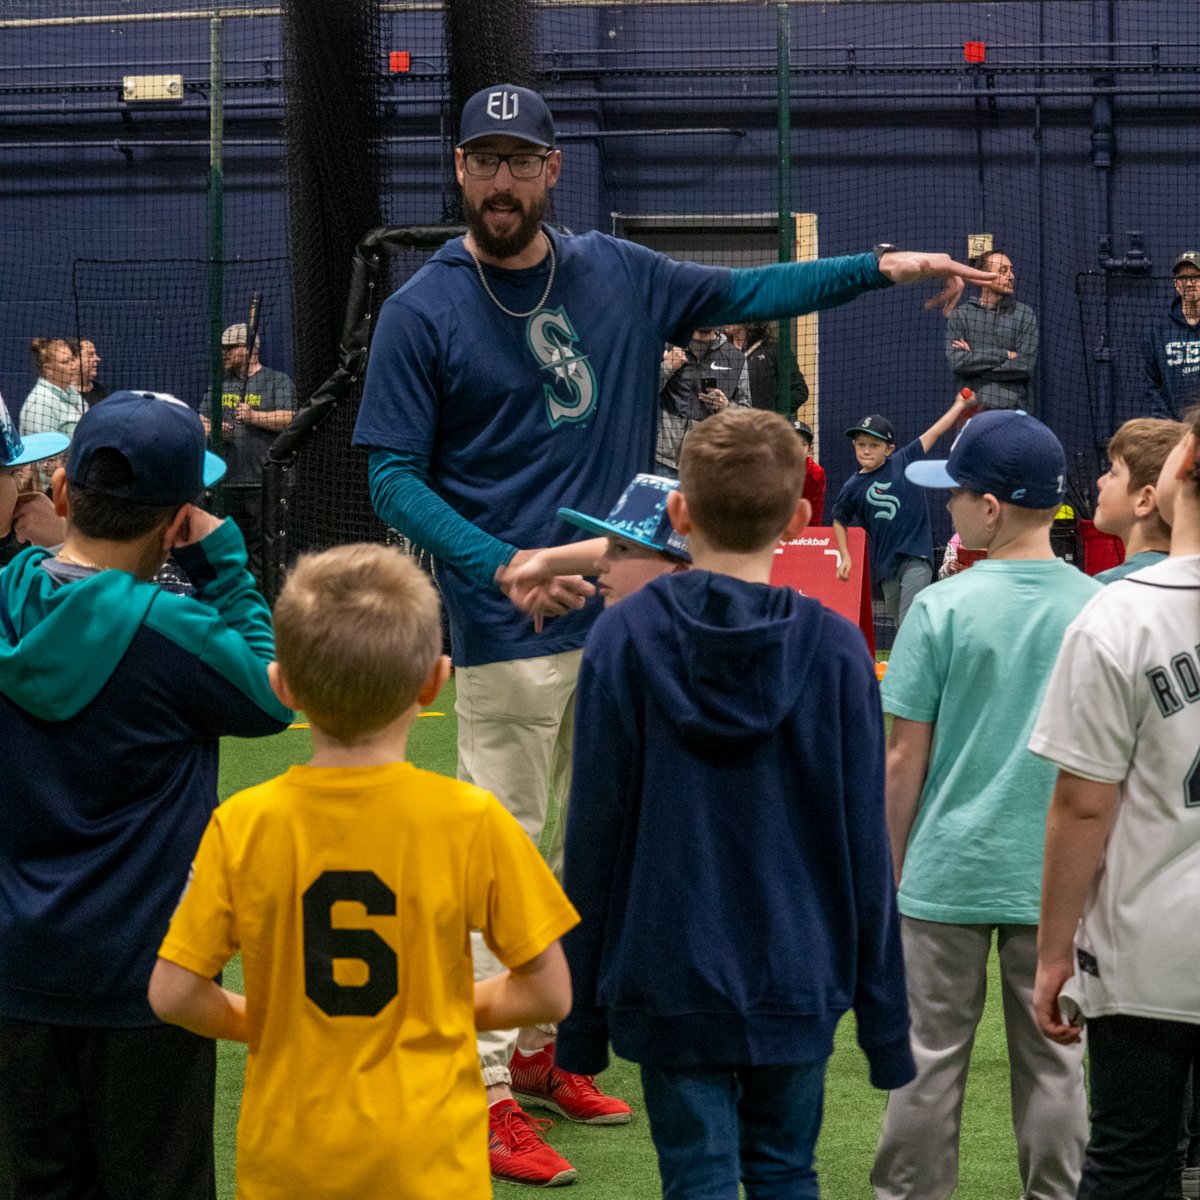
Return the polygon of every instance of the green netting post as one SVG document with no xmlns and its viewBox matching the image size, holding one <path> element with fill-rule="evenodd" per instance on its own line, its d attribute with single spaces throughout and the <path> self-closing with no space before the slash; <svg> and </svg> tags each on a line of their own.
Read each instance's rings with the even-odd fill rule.
<svg viewBox="0 0 1200 1200">
<path fill-rule="evenodd" d="M 777 134 L 778 156 L 777 188 L 778 226 L 778 257 L 780 262 L 791 262 L 794 255 L 794 227 L 792 215 L 791 167 L 790 156 L 790 14 L 788 0 L 778 0 L 776 8 L 777 16 Z M 777 412 L 789 413 L 794 364 L 791 321 L 783 320 L 778 323 L 777 354 L 777 393 L 775 399 Z"/>
<path fill-rule="evenodd" d="M 213 16 L 210 21 L 209 138 L 208 217 L 210 356 L 210 419 L 211 423 L 210 444 L 219 455 L 224 441 L 222 423 L 223 361 L 221 351 L 221 337 L 223 329 L 224 259 L 224 177 L 223 173 L 224 115 L 223 17 Z M 213 491 L 213 505 L 218 515 L 223 514 L 223 490 L 219 484 Z"/>
</svg>

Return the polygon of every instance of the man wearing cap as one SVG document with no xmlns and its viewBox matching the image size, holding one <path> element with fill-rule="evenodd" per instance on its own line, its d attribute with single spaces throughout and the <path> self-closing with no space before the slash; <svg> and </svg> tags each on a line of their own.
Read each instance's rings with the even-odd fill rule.
<svg viewBox="0 0 1200 1200">
<path fill-rule="evenodd" d="M 991 278 L 942 256 L 886 248 L 841 258 L 739 270 L 685 263 L 597 232 L 567 237 L 542 221 L 563 165 L 550 112 L 537 92 L 500 83 L 473 95 L 463 108 L 455 166 L 469 233 L 445 246 L 380 309 L 354 441 L 369 449 L 373 504 L 383 520 L 434 554 L 451 628 L 457 687 L 459 777 L 493 791 L 536 841 L 542 832 L 552 780 L 560 806 L 567 802 L 576 673 L 585 636 L 600 609 L 592 585 L 568 576 L 547 587 L 521 588 L 519 567 L 538 547 L 561 544 L 573 533 L 555 514 L 559 505 L 583 512 L 608 512 L 632 476 L 653 469 L 660 369 L 664 344 L 684 344 L 696 328 L 790 316 L 839 305 L 865 292 L 934 275 L 946 281 L 933 303 L 952 307 L 966 279 Z M 559 1073 L 515 1088 L 541 1105 L 596 1124 L 628 1120 L 628 1109 L 597 1094 L 590 1077 Z M 541 1185 L 575 1176 L 567 1163 L 532 1146 L 532 1125 L 510 1138 L 492 1123 L 494 1174 Z M 484 1080 L 494 1101 L 510 1099 L 512 1039 L 483 1048 Z M 537 634 L 529 614 L 557 617 Z M 538 1044 L 530 1038 L 515 1052 L 515 1064 Z"/>
<path fill-rule="evenodd" d="M 261 365 L 258 338 L 251 348 L 246 323 L 237 323 L 225 328 L 222 337 L 223 382 L 222 386 L 223 450 L 229 469 L 224 485 L 225 512 L 237 522 L 245 538 L 250 569 L 258 580 L 261 576 L 262 525 L 261 516 L 262 471 L 271 444 L 277 434 L 290 423 L 297 407 L 293 382 L 286 374 Z M 210 432 L 211 402 L 206 398 L 199 408 L 206 431 Z"/>
<path fill-rule="evenodd" d="M 205 455 L 203 427 L 194 411 L 175 399 L 120 391 L 84 414 L 51 485 L 55 507 L 67 519 L 66 542 L 55 552 L 37 546 L 22 551 L 0 574 L 0 728 L 8 793 L 21 803 L 0 805 L 0 1153 L 0 1178 L 12 1196 L 134 1196 L 148 1200 L 211 1200 L 215 1193 L 212 1137 L 215 1044 L 157 1021 L 146 1000 L 150 971 L 216 798 L 219 737 L 265 736 L 285 729 L 292 715 L 271 694 L 266 671 L 274 656 L 269 609 L 252 584 L 239 531 L 193 505 L 222 464 Z M 192 582 L 196 598 L 171 594 L 148 582 L 170 552 Z"/>
<path fill-rule="evenodd" d="M 1150 416 L 1178 420 L 1188 407 L 1200 401 L 1200 251 L 1188 250 L 1179 255 L 1173 267 L 1175 297 L 1168 311 L 1146 330 L 1142 341 L 1141 356 L 1144 385 L 1143 399 L 1146 411 Z"/>
<path fill-rule="evenodd" d="M 1087 1131 L 1082 1046 L 1059 1047 L 1041 1037 L 1032 1010 L 1046 817 L 1056 768 L 1027 750 L 1046 684 L 1068 625 L 1102 586 L 1053 554 L 1049 531 L 1063 499 L 1066 459 L 1060 442 L 1045 425 L 1021 411 L 979 413 L 966 424 L 946 460 L 911 462 L 905 472 L 912 485 L 948 491 L 947 507 L 965 550 L 987 550 L 988 558 L 917 595 L 895 642 L 882 688 L 883 709 L 894 716 L 888 743 L 886 793 L 917 1078 L 890 1095 L 871 1180 L 877 1200 L 930 1200 L 950 1197 L 957 1184 L 961 1113 L 975 1031 L 983 1012 L 990 947 L 995 937 L 999 962 L 1022 1195 L 1040 1200 L 1075 1200 Z"/>
<path fill-rule="evenodd" d="M 980 286 L 980 294 L 950 315 L 945 333 L 946 353 L 959 389 L 966 387 L 974 392 L 978 407 L 1032 410 L 1030 381 L 1036 366 L 1039 343 L 1038 325 L 1032 309 L 1014 299 L 1015 273 L 1011 259 L 1001 251 L 992 251 L 975 259 L 976 265 L 995 274 L 994 279 Z"/>
</svg>

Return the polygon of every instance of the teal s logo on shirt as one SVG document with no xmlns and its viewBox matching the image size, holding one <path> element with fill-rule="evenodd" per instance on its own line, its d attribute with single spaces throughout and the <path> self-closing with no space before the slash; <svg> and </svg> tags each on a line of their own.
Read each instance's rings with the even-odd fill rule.
<svg viewBox="0 0 1200 1200">
<path fill-rule="evenodd" d="M 898 513 L 900 506 L 899 497 L 889 494 L 892 483 L 874 483 L 869 486 L 865 495 L 866 502 L 874 510 L 873 515 L 876 520 L 893 520 Z"/>
<path fill-rule="evenodd" d="M 586 354 L 578 351 L 579 338 L 562 307 L 551 310 L 540 309 L 529 317 L 526 328 L 527 342 L 541 369 L 552 374 L 554 380 L 543 385 L 548 417 L 552 428 L 564 422 L 577 423 L 591 415 L 596 403 L 596 380 Z"/>
</svg>

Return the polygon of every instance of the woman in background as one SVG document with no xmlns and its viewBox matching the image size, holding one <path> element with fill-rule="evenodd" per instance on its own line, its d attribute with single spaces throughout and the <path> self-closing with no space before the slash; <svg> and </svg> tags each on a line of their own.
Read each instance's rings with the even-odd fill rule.
<svg viewBox="0 0 1200 1200">
<path fill-rule="evenodd" d="M 725 334 L 734 345 L 742 351 L 747 361 L 750 389 L 751 407 L 778 411 L 778 360 L 773 327 L 767 324 L 725 325 Z M 802 407 L 809 400 L 809 388 L 803 375 L 793 360 L 793 370 L 790 388 L 790 399 L 785 407 L 794 410 Z"/>
<path fill-rule="evenodd" d="M 67 339 L 36 337 L 29 343 L 39 377 L 22 405 L 19 416 L 21 434 L 61 433 L 70 439 L 87 406 L 78 389 L 81 364 L 79 351 Z M 35 481 L 39 490 L 48 487 L 54 467 L 60 464 L 57 458 L 41 462 L 35 470 Z"/>
</svg>

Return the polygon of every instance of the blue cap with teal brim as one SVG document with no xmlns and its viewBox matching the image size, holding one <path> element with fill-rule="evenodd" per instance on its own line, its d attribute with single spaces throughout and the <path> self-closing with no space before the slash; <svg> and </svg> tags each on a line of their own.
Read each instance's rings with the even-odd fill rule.
<svg viewBox="0 0 1200 1200">
<path fill-rule="evenodd" d="M 594 534 L 619 537 L 638 545 L 665 553 L 688 563 L 692 561 L 686 538 L 674 531 L 667 514 L 667 496 L 678 487 L 678 481 L 651 474 L 637 474 L 626 488 L 606 519 L 602 520 L 570 509 L 561 508 L 556 512 L 559 518 Z"/>
<path fill-rule="evenodd" d="M 969 419 L 957 437 L 947 460 L 925 460 L 907 465 L 904 475 L 917 486 L 939 489 L 962 489 L 979 495 L 988 494 L 1017 507 L 1043 509 L 1061 505 L 1065 494 L 1066 457 L 1059 439 L 1048 427 L 1022 410 L 998 409 L 985 411 Z"/>
<path fill-rule="evenodd" d="M 101 489 L 107 494 L 137 504 L 167 507 L 191 502 L 225 475 L 226 465 L 222 459 L 204 449 L 205 431 L 195 410 L 174 396 L 155 392 L 126 390 L 114 393 L 87 410 L 77 426 L 72 439 L 66 465 L 68 481 L 93 489 L 97 485 L 89 478 L 92 457 L 97 449 L 112 449 L 121 453 L 134 471 L 129 481 Z"/>
<path fill-rule="evenodd" d="M 62 453 L 70 443 L 67 436 L 57 432 L 35 433 L 22 437 L 12 419 L 1 396 L 0 398 L 0 468 L 12 468 L 43 460 Z"/>
</svg>

